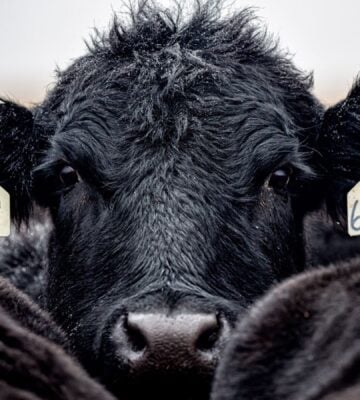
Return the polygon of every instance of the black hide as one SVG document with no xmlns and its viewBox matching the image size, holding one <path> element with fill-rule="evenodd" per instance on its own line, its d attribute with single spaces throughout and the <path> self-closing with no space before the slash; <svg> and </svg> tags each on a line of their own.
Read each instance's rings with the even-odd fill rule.
<svg viewBox="0 0 360 400">
<path fill-rule="evenodd" d="M 29 298 L 14 287 L 6 279 L 0 278 L 0 399 L 5 400 L 50 400 L 110 400 L 114 398 L 87 375 L 73 359 L 64 352 L 63 348 L 67 346 L 65 335 L 58 326 L 51 320 L 50 316 L 35 305 Z"/>
<path fill-rule="evenodd" d="M 327 400 L 332 399 L 345 400 L 358 398 L 360 383 L 359 365 L 360 355 L 360 327 L 358 315 L 360 304 L 360 258 L 355 258 L 350 262 L 307 273 L 291 279 L 276 288 L 254 306 L 238 326 L 224 354 L 216 375 L 212 400 L 238 400 L 247 399 L 268 400 L 296 400 Z"/>
</svg>

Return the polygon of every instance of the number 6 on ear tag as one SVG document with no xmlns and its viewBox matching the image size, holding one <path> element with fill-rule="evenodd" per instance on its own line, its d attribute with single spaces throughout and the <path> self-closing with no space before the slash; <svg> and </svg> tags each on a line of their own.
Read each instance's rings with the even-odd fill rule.
<svg viewBox="0 0 360 400">
<path fill-rule="evenodd" d="M 5 237 L 10 235 L 10 198 L 9 194 L 5 189 L 0 186 L 0 237 Z"/>
<path fill-rule="evenodd" d="M 347 204 L 348 234 L 351 236 L 360 236 L 360 181 L 347 193 Z"/>
</svg>

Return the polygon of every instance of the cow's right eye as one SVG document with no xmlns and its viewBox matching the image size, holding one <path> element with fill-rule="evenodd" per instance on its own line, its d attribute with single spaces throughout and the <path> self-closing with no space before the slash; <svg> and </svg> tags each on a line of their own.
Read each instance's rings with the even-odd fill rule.
<svg viewBox="0 0 360 400">
<path fill-rule="evenodd" d="M 292 173 L 293 172 L 291 167 L 285 166 L 285 167 L 277 169 L 271 174 L 269 178 L 268 185 L 276 190 L 283 190 L 288 186 Z"/>
<path fill-rule="evenodd" d="M 65 187 L 69 187 L 74 185 L 79 182 L 80 179 L 78 174 L 76 170 L 69 165 L 65 165 L 61 170 L 59 174 L 59 177 L 61 182 L 64 186 Z"/>
</svg>

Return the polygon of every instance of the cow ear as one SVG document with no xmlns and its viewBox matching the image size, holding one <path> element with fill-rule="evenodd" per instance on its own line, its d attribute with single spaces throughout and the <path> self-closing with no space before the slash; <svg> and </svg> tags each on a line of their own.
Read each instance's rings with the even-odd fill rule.
<svg viewBox="0 0 360 400">
<path fill-rule="evenodd" d="M 326 186 L 325 199 L 328 211 L 335 220 L 341 222 L 344 227 L 346 224 L 346 197 L 348 192 L 360 179 L 360 80 L 357 80 L 346 98 L 325 112 L 320 135 L 317 142 L 317 149 L 321 157 L 321 161 L 326 179 Z"/>
<path fill-rule="evenodd" d="M 33 116 L 32 112 L 24 107 L 10 101 L 0 100 L 0 184 L 10 195 L 10 203 L 12 220 L 18 224 L 23 221 L 27 221 L 32 207 L 31 193 L 32 179 L 32 170 L 39 156 L 39 152 L 40 132 L 36 133 L 34 129 Z"/>
</svg>

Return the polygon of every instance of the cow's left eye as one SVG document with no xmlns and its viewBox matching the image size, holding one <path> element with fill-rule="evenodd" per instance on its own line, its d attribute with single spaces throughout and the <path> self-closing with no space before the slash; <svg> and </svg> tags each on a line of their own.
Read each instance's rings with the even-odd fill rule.
<svg viewBox="0 0 360 400">
<path fill-rule="evenodd" d="M 288 185 L 289 184 L 292 173 L 292 169 L 289 167 L 284 167 L 276 170 L 271 174 L 268 183 L 269 186 L 273 188 L 278 190 L 285 189 Z"/>
</svg>

